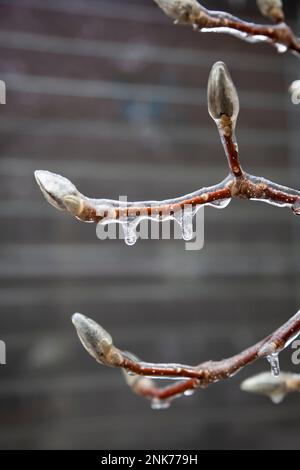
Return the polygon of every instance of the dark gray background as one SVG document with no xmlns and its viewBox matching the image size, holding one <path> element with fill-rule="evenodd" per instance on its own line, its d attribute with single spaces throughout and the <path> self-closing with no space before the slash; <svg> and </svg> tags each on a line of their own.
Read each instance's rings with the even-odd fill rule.
<svg viewBox="0 0 300 470">
<path fill-rule="evenodd" d="M 299 108 L 292 106 L 287 90 L 290 82 L 299 76 L 299 61 L 291 55 L 279 55 L 267 45 L 253 46 L 225 36 L 193 33 L 191 29 L 175 26 L 148 0 L 17 0 L 0 2 L 0 77 L 8 83 L 7 105 L 1 106 L 0 213 L 1 218 L 0 277 L 0 338 L 7 342 L 7 366 L 0 366 L 0 448 L 196 449 L 235 448 L 299 448 L 299 395 L 291 396 L 279 407 L 265 399 L 240 392 L 240 380 L 268 367 L 263 361 L 230 380 L 216 385 L 189 398 L 178 400 L 166 412 L 153 412 L 147 402 L 129 392 L 119 371 L 98 366 L 81 347 L 69 318 L 77 310 L 95 319 L 112 333 L 117 344 L 149 361 L 178 361 L 192 364 L 233 354 L 271 332 L 299 309 L 299 221 L 287 210 L 245 201 L 235 201 L 225 210 L 205 210 L 205 248 L 199 252 L 186 252 L 182 241 L 143 241 L 129 248 L 121 241 L 98 241 L 94 226 L 82 224 L 56 211 L 44 201 L 33 178 L 34 169 L 47 169 L 68 176 L 86 195 L 114 198 L 126 194 L 130 200 L 173 197 L 222 180 L 228 169 L 215 127 L 208 115 L 205 95 L 209 69 L 216 60 L 226 60 L 240 92 L 241 110 L 238 126 L 238 137 L 243 165 L 250 172 L 299 188 Z M 253 2 L 206 1 L 205 6 L 223 8 L 248 18 L 260 19 Z M 289 21 L 297 28 L 297 2 L 287 1 Z M 282 355 L 284 369 L 292 369 L 290 349 Z"/>
</svg>

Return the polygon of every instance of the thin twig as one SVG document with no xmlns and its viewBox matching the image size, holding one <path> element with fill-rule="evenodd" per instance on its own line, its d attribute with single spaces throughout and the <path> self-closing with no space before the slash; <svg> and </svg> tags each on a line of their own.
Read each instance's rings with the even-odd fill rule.
<svg viewBox="0 0 300 470">
<path fill-rule="evenodd" d="M 279 377 L 274 377 L 271 373 L 264 372 L 249 378 L 244 381 L 241 385 L 241 389 L 244 391 L 269 397 L 273 402 L 277 404 L 281 402 L 285 397 L 287 395 L 294 392 L 300 392 L 300 375 L 287 372 L 282 372 Z"/>
<path fill-rule="evenodd" d="M 199 388 L 206 388 L 211 384 L 233 376 L 246 366 L 262 358 L 274 358 L 296 338 L 300 332 L 300 309 L 297 314 L 277 330 L 266 338 L 253 346 L 232 357 L 218 361 L 209 361 L 196 366 L 192 366 L 180 364 L 157 364 L 140 361 L 136 356 L 115 347 L 111 336 L 97 323 L 81 314 L 77 313 L 73 315 L 72 320 L 82 344 L 91 355 L 100 363 L 104 365 L 119 368 L 126 372 L 127 382 L 134 392 L 147 398 L 159 400 L 163 402 L 175 398 Z M 184 379 L 164 388 L 158 388 L 151 378 L 162 379 Z"/>
<path fill-rule="evenodd" d="M 247 22 L 226 12 L 212 11 L 205 8 L 195 0 L 154 0 L 157 5 L 170 17 L 175 20 L 175 23 L 190 25 L 197 31 L 223 33 L 229 34 L 251 43 L 257 43 L 266 42 L 277 48 L 278 52 L 284 52 L 288 50 L 296 54 L 300 54 L 300 41 L 285 22 L 285 18 L 281 4 L 278 0 L 259 0 L 257 3 L 262 13 L 273 20 L 276 24 L 264 25 Z"/>
</svg>

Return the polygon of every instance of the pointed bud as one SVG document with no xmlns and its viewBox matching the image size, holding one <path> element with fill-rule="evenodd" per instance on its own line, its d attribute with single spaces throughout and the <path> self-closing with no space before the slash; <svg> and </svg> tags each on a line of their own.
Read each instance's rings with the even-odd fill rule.
<svg viewBox="0 0 300 470">
<path fill-rule="evenodd" d="M 284 16 L 282 0 L 257 0 L 257 5 L 261 13 L 268 18 L 277 22 L 281 22 L 284 21 Z"/>
<path fill-rule="evenodd" d="M 204 10 L 199 3 L 195 0 L 154 0 L 157 4 L 164 12 L 168 16 L 172 18 L 179 23 L 189 23 L 193 22 L 193 19 L 197 18 Z"/>
<path fill-rule="evenodd" d="M 224 62 L 218 62 L 213 65 L 208 82 L 208 109 L 211 116 L 215 121 L 219 121 L 224 116 L 230 119 L 233 125 L 235 124 L 239 111 L 239 101 L 238 94 L 227 67 Z"/>
<path fill-rule="evenodd" d="M 37 182 L 46 200 L 57 209 L 62 211 L 66 210 L 64 203 L 64 198 L 78 195 L 78 192 L 75 186 L 67 179 L 59 175 L 52 173 L 48 171 L 41 170 L 37 170 L 34 174 Z"/>
<path fill-rule="evenodd" d="M 102 364 L 111 365 L 117 365 L 117 362 L 120 358 L 120 356 L 114 347 L 112 338 L 109 333 L 104 330 L 101 326 L 91 319 L 79 313 L 75 313 L 72 317 L 72 321 L 75 327 L 80 340 L 82 344 L 89 354 Z"/>
</svg>

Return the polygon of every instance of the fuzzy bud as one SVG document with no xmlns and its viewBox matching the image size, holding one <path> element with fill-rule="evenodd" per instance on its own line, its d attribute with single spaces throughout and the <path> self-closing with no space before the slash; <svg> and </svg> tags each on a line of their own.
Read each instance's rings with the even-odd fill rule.
<svg viewBox="0 0 300 470">
<path fill-rule="evenodd" d="M 270 398 L 274 403 L 280 403 L 289 392 L 288 381 L 293 378 L 293 374 L 287 373 L 281 373 L 279 377 L 275 377 L 269 373 L 262 373 L 245 380 L 241 385 L 241 389 L 244 391 L 257 394 L 266 396 Z"/>
<path fill-rule="evenodd" d="M 261 13 L 266 17 L 272 20 L 277 22 L 281 22 L 284 21 L 284 17 L 283 6 L 282 0 L 257 0 L 257 5 Z"/>
<path fill-rule="evenodd" d="M 122 358 L 118 350 L 114 347 L 112 338 L 109 333 L 104 330 L 101 326 L 91 319 L 79 313 L 75 313 L 72 317 L 72 321 L 75 327 L 81 343 L 91 356 L 98 362 L 102 364 L 114 366 L 119 364 Z"/>
</svg>

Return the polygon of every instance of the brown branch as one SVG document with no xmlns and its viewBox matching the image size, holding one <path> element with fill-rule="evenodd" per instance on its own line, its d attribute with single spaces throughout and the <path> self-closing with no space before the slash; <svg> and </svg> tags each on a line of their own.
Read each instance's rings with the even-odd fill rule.
<svg viewBox="0 0 300 470">
<path fill-rule="evenodd" d="M 204 205 L 223 206 L 232 198 L 260 200 L 275 205 L 292 208 L 295 214 L 300 215 L 300 192 L 277 184 L 260 177 L 253 176 L 245 173 L 241 167 L 238 148 L 235 136 L 236 123 L 239 112 L 239 102 L 238 95 L 225 63 L 217 62 L 212 68 L 208 83 L 208 110 L 218 129 L 231 174 L 221 182 L 214 186 L 200 189 L 190 194 L 163 201 L 155 201 L 123 202 L 106 199 L 90 199 L 81 194 L 71 182 L 64 177 L 45 171 L 36 171 L 35 176 L 42 192 L 47 200 L 59 210 L 67 211 L 82 221 L 107 223 L 113 221 L 123 220 L 124 222 L 136 224 L 145 217 L 160 221 L 172 218 L 178 218 L 188 205 L 193 207 L 194 213 L 198 206 Z"/>
<path fill-rule="evenodd" d="M 206 388 L 211 384 L 233 376 L 246 366 L 261 358 L 267 358 L 271 363 L 275 375 L 279 374 L 279 366 L 277 362 L 278 354 L 288 346 L 300 333 L 300 309 L 297 314 L 277 330 L 266 338 L 253 346 L 232 357 L 218 361 L 209 361 L 196 366 L 191 366 L 180 364 L 157 364 L 140 361 L 136 356 L 118 349 L 114 346 L 112 338 L 102 327 L 92 320 L 78 313 L 73 315 L 72 320 L 81 341 L 86 350 L 100 363 L 107 366 L 121 368 L 125 373 L 127 382 L 134 392 L 145 397 L 161 401 L 162 408 L 165 401 L 190 393 L 199 388 Z M 184 379 L 164 388 L 158 388 L 152 378 L 159 379 Z M 156 400 L 153 406 L 159 406 Z"/>
<path fill-rule="evenodd" d="M 262 14 L 273 20 L 277 24 L 266 25 L 254 24 L 243 20 L 225 12 L 211 11 L 205 8 L 195 0 L 154 0 L 157 5 L 170 17 L 177 23 L 191 25 L 195 30 L 203 32 L 216 32 L 229 34 L 251 43 L 267 42 L 275 47 L 281 52 L 288 50 L 296 54 L 300 54 L 300 41 L 285 22 L 281 1 L 277 0 L 258 0 L 258 5 Z"/>
</svg>

